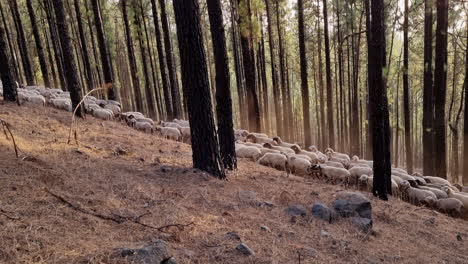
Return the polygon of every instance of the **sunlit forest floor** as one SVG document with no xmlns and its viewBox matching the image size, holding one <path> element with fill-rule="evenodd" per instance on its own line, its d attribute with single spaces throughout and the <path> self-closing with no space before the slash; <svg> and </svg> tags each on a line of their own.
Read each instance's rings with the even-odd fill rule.
<svg viewBox="0 0 468 264">
<path fill-rule="evenodd" d="M 318 180 L 287 177 L 284 173 L 258 165 L 250 161 L 241 160 L 237 171 L 229 173 L 229 181 L 219 181 L 191 168 L 191 148 L 186 144 L 170 141 L 134 130 L 117 122 L 97 120 L 90 116 L 77 122 L 78 144 L 66 144 L 71 114 L 50 108 L 39 109 L 3 104 L 0 108 L 0 118 L 10 123 L 20 151 L 20 158 L 16 159 L 12 144 L 3 133 L 0 137 L 0 263 L 109 263 L 104 256 L 114 248 L 144 245 L 157 239 L 168 240 L 179 263 L 298 263 L 301 254 L 300 263 L 468 263 L 468 222 L 452 218 L 425 208 L 416 207 L 393 198 L 388 202 L 379 201 L 367 194 L 372 202 L 375 234 L 363 234 L 345 220 L 332 225 L 309 216 L 311 205 L 318 200 L 329 204 L 343 187 L 324 184 Z M 290 205 L 303 205 L 308 211 L 308 216 L 293 219 L 283 211 Z M 235 248 L 240 242 L 230 232 L 235 232 L 256 254 L 250 257 L 241 255 Z M 312 248 L 317 252 L 315 256 L 308 255 Z M 175 224 L 181 225 L 158 229 L 156 228 Z M 328 236 L 321 235 L 322 230 L 328 232 Z M 271 230 L 262 230 L 261 226 L 266 226 Z"/>
</svg>

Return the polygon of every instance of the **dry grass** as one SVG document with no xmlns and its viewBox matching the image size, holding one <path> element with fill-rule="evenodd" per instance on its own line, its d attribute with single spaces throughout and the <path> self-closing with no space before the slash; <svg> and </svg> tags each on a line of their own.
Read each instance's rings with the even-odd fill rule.
<svg viewBox="0 0 468 264">
<path fill-rule="evenodd" d="M 466 221 L 445 216 L 427 209 L 420 209 L 395 199 L 385 203 L 370 197 L 373 206 L 375 235 L 366 235 L 357 231 L 344 221 L 332 225 L 307 217 L 293 220 L 282 211 L 289 205 L 302 205 L 309 209 L 316 200 L 329 203 L 343 187 L 327 185 L 318 181 L 305 181 L 300 178 L 287 178 L 283 173 L 242 160 L 238 170 L 229 174 L 229 181 L 219 181 L 191 168 L 190 146 L 166 140 L 139 132 L 114 122 L 102 121 L 89 117 L 85 120 L 78 120 L 79 146 L 66 144 L 70 114 L 49 108 L 35 109 L 6 104 L 0 106 L 0 118 L 10 123 L 20 151 L 20 159 L 16 159 L 11 142 L 0 136 L 0 263 L 76 263 L 91 259 L 91 263 L 108 263 L 103 256 L 113 248 L 142 245 L 158 238 L 166 239 L 174 249 L 180 263 L 299 263 L 298 252 L 304 255 L 307 246 L 318 251 L 317 257 L 300 257 L 302 263 L 468 263 L 468 225 Z M 119 223 L 77 211 L 48 193 L 46 189 L 97 215 L 118 216 L 126 220 Z M 227 236 L 227 232 L 236 232 L 257 254 L 252 257 L 243 257 L 234 248 L 240 242 Z M 257 201 L 269 201 L 275 204 L 274 208 L 259 207 L 239 196 L 241 190 L 255 191 Z M 167 227 L 160 231 L 153 228 L 173 224 L 188 224 L 194 222 L 189 227 Z M 321 229 L 330 232 L 330 237 L 320 237 Z M 262 225 L 268 226 L 272 232 L 260 230 Z M 119 153 L 118 148 L 126 150 L 126 154 Z M 459 233 L 463 241 L 456 240 Z M 89 258 L 98 255 L 103 258 Z"/>
</svg>

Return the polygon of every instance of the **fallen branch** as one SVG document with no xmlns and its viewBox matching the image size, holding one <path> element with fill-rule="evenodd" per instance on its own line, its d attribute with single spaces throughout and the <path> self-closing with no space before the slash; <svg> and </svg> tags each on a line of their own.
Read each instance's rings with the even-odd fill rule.
<svg viewBox="0 0 468 264">
<path fill-rule="evenodd" d="M 2 125 L 4 133 L 7 139 L 8 140 L 9 140 L 8 136 L 6 132 L 7 130 L 10 135 L 11 136 L 14 148 L 16 157 L 17 158 L 19 157 L 18 152 L 18 148 L 16 144 L 16 142 L 12 133 L 10 129 L 10 127 L 9 123 L 1 119 L 0 118 L 0 122 Z"/>
<path fill-rule="evenodd" d="M 77 111 L 86 98 L 92 93 L 96 91 L 105 90 L 109 89 L 108 88 L 107 86 L 105 87 L 99 88 L 95 88 L 90 91 L 86 94 L 75 108 L 73 112 L 71 123 L 69 131 L 69 135 L 68 137 L 67 144 L 70 144 L 70 140 L 72 132 L 72 129 L 75 122 L 75 116 Z M 74 136 L 75 134 L 75 140 L 76 144 L 78 144 L 77 135 L 75 130 Z"/>
<path fill-rule="evenodd" d="M 126 222 L 130 222 L 165 233 L 164 229 L 171 227 L 176 227 L 180 230 L 183 230 L 186 226 L 194 225 L 194 221 L 188 224 L 171 224 L 159 227 L 156 227 L 140 222 L 140 219 L 144 216 L 151 214 L 150 212 L 145 213 L 136 217 L 128 217 L 115 214 L 109 215 L 101 214 L 89 209 L 83 208 L 69 201 L 65 198 L 55 193 L 54 193 L 47 189 L 45 189 L 46 192 L 68 206 L 73 209 L 79 212 L 90 215 L 105 220 L 111 221 L 120 224 Z"/>
</svg>

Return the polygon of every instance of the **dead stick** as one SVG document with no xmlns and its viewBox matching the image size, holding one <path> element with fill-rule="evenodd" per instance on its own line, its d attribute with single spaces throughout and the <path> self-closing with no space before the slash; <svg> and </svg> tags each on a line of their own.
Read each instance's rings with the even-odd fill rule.
<svg viewBox="0 0 468 264">
<path fill-rule="evenodd" d="M 11 132 L 9 123 L 1 119 L 0 120 L 0 121 L 2 124 L 4 131 L 5 135 L 7 135 L 5 129 L 6 128 L 11 136 L 14 147 L 16 158 L 20 157 L 19 156 L 18 153 L 18 149 L 12 132 Z M 8 137 L 7 138 L 8 140 Z"/>
</svg>

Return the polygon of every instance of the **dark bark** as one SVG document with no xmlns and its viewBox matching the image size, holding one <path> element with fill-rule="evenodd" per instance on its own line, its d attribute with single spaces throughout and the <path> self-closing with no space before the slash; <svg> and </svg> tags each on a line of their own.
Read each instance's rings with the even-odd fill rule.
<svg viewBox="0 0 468 264">
<path fill-rule="evenodd" d="M 405 134 L 406 162 L 406 166 L 408 173 L 412 174 L 413 168 L 413 155 L 411 139 L 411 128 L 410 111 L 411 111 L 409 102 L 410 98 L 409 83 L 408 69 L 409 65 L 409 52 L 408 29 L 408 14 L 409 10 L 408 3 L 409 0 L 405 0 L 404 19 L 403 32 L 404 30 L 403 51 L 403 80 L 404 112 Z"/>
<path fill-rule="evenodd" d="M 234 136 L 234 131 L 232 113 L 232 102 L 230 90 L 230 82 L 228 54 L 227 54 L 225 33 L 223 25 L 223 17 L 220 0 L 209 0 L 207 1 L 213 47 L 213 52 L 215 60 L 216 74 L 216 109 L 218 124 L 218 134 L 220 146 L 220 152 L 224 167 L 231 170 L 237 168 L 237 160 L 235 151 Z"/>
<path fill-rule="evenodd" d="M 336 147 L 335 146 L 334 141 L 335 134 L 334 133 L 334 122 L 332 100 L 332 79 L 331 72 L 330 51 L 329 38 L 328 25 L 327 2 L 327 0 L 323 0 L 323 4 L 324 26 L 324 35 L 325 49 L 326 71 L 326 80 L 327 102 L 327 108 L 328 126 L 328 130 L 327 134 L 329 135 L 328 146 L 332 148 Z"/>
<path fill-rule="evenodd" d="M 319 86 L 320 108 L 320 115 L 321 117 L 320 124 L 321 135 L 320 146 L 325 149 L 328 144 L 328 139 L 326 135 L 328 134 L 326 127 L 325 103 L 324 87 L 323 80 L 323 76 L 322 53 L 322 43 L 321 32 L 320 17 L 320 13 L 319 4 L 320 0 L 317 0 L 317 13 L 318 17 L 317 28 L 317 42 L 318 42 L 317 46 L 318 52 L 317 50 L 318 62 L 318 80 Z"/>
<path fill-rule="evenodd" d="M 34 9 L 32 5 L 32 0 L 26 0 L 28 12 L 30 18 L 32 30 L 35 41 L 37 54 L 39 59 L 40 66 L 44 82 L 45 87 L 50 87 L 51 85 L 49 77 L 48 69 L 45 56 L 41 38 L 40 36 L 35 13 Z"/>
<path fill-rule="evenodd" d="M 65 78 L 64 73 L 62 50 L 60 42 L 57 31 L 57 27 L 54 15 L 53 14 L 53 8 L 50 0 L 44 0 L 45 7 L 47 20 L 48 22 L 50 35 L 54 51 L 55 62 L 57 67 L 60 83 L 62 89 L 66 89 L 67 86 Z"/>
<path fill-rule="evenodd" d="M 447 177 L 446 142 L 446 121 L 445 114 L 446 94 L 447 68 L 446 64 L 447 58 L 447 39 L 448 17 L 448 0 L 437 0 L 437 20 L 436 37 L 435 60 L 434 83 L 434 131 L 434 152 L 435 176 L 441 177 L 446 179 Z"/>
<path fill-rule="evenodd" d="M 96 28 L 96 32 L 100 53 L 101 62 L 104 78 L 104 84 L 108 89 L 108 98 L 112 100 L 117 100 L 117 93 L 114 81 L 114 75 L 109 55 L 109 51 L 107 45 L 104 30 L 101 14 L 99 0 L 91 0 L 93 10 L 94 18 L 94 23 Z"/>
<path fill-rule="evenodd" d="M 156 0 L 151 0 L 152 10 L 153 15 L 154 19 L 154 23 L 156 39 L 156 43 L 158 54 L 159 66 L 160 70 L 163 89 L 165 106 L 166 110 L 166 119 L 173 119 L 172 99 L 171 101 L 170 87 L 167 70 L 166 60 L 163 48 L 163 43 L 162 36 L 159 23 L 159 15 L 157 11 Z"/>
<path fill-rule="evenodd" d="M 11 65 L 8 53 L 7 42 L 5 31 L 2 25 L 0 25 L 0 79 L 2 83 L 3 87 L 3 97 L 5 101 L 16 101 L 17 97 L 17 92 L 16 90 L 17 86 L 15 82 L 15 78 L 12 65 Z"/>
<path fill-rule="evenodd" d="M 35 81 L 29 54 L 29 51 L 25 35 L 21 18 L 19 11 L 18 4 L 16 0 L 10 0 L 10 6 L 15 24 L 17 33 L 17 39 L 21 55 L 23 67 L 27 85 L 34 85 Z"/>
<path fill-rule="evenodd" d="M 388 200 L 387 194 L 391 194 L 391 163 L 387 158 L 390 150 L 389 141 L 389 135 L 388 131 L 389 127 L 386 120 L 388 117 L 388 107 L 386 97 L 386 93 L 385 82 L 383 78 L 383 70 L 385 63 L 385 38 L 384 5 L 383 0 L 372 0 L 370 9 L 371 13 L 370 44 L 368 51 L 369 65 L 371 70 L 370 77 L 370 82 L 369 97 L 373 120 L 372 124 L 373 136 L 373 149 L 374 171 L 373 194 L 381 199 Z"/>
<path fill-rule="evenodd" d="M 58 32 L 60 37 L 60 42 L 63 49 L 63 54 L 66 59 L 64 61 L 64 71 L 68 88 L 70 94 L 73 110 L 77 107 L 82 98 L 81 91 L 77 74 L 77 68 L 75 62 L 75 57 L 73 51 L 72 42 L 70 36 L 66 14 L 63 1 L 61 0 L 54 0 L 52 1 L 55 14 Z M 82 105 L 76 112 L 76 116 L 83 116 Z"/>
<path fill-rule="evenodd" d="M 276 22 L 278 36 L 279 60 L 279 71 L 280 83 L 281 83 L 280 87 L 282 103 L 283 130 L 282 132 L 284 137 L 288 140 L 290 139 L 291 131 L 288 127 L 288 120 L 293 117 L 289 115 L 288 108 L 288 100 L 286 78 L 285 57 L 284 50 L 284 46 L 282 30 L 281 25 L 280 15 L 279 0 L 276 0 Z"/>
<path fill-rule="evenodd" d="M 168 22 L 167 14 L 166 9 L 165 0 L 159 0 L 161 12 L 161 19 L 164 39 L 164 43 L 166 58 L 169 77 L 172 103 L 173 118 L 181 118 L 182 112 L 179 88 L 173 55 Z"/>
<path fill-rule="evenodd" d="M 189 119 L 192 137 L 193 163 L 194 167 L 208 172 L 221 179 L 226 178 L 220 158 L 218 141 L 212 113 L 212 105 L 210 96 L 206 58 L 203 44 L 202 29 L 201 31 L 199 8 L 197 0 L 173 0 L 176 21 L 180 55 L 181 60 L 182 82 L 187 99 Z"/>
<path fill-rule="evenodd" d="M 372 146 L 373 144 L 372 139 L 373 137 L 372 133 L 372 129 L 373 125 L 372 124 L 373 120 L 372 113 L 370 106 L 370 93 L 371 85 L 370 87 L 371 79 L 371 74 L 372 68 L 371 68 L 369 59 L 368 57 L 367 68 L 367 110 L 368 108 L 367 115 L 367 140 L 365 156 L 367 159 L 371 159 L 373 155 L 373 151 Z M 371 42 L 371 32 L 370 9 L 370 0 L 364 0 L 364 5 L 366 17 L 366 41 L 368 50 L 370 50 Z M 367 53 L 370 54 L 370 52 Z"/>
<path fill-rule="evenodd" d="M 303 0 L 298 0 L 298 11 L 299 41 L 300 55 L 301 75 L 301 88 L 303 113 L 304 131 L 304 138 L 305 146 L 309 146 L 312 144 L 311 131 L 310 115 L 308 78 L 305 39 L 304 13 Z"/>
<path fill-rule="evenodd" d="M 17 81 L 20 81 L 19 77 L 21 77 L 19 72 L 17 60 L 13 46 L 13 45 L 9 29 L 8 30 L 8 25 L 6 20 L 2 4 L 0 3 L 0 12 L 2 19 L 4 32 L 6 36 L 6 41 L 8 45 L 9 50 L 11 59 L 10 60 L 11 66 L 12 64 L 14 76 Z"/>
<path fill-rule="evenodd" d="M 434 175 L 435 172 L 434 161 L 434 101 L 432 61 L 433 59 L 433 46 L 432 42 L 433 28 L 432 24 L 433 16 L 433 0 L 425 0 L 424 38 L 424 79 L 423 102 L 423 130 L 422 134 L 423 140 L 423 171 L 424 175 Z"/>
<path fill-rule="evenodd" d="M 468 59 L 468 48 L 465 52 L 465 72 L 464 89 L 465 93 L 464 102 L 464 120 L 463 141 L 463 183 L 464 185 L 468 185 L 468 113 Z M 466 26 L 467 36 L 468 36 L 468 18 L 466 22 Z M 468 47 L 468 37 L 466 39 L 466 47 Z"/>
<path fill-rule="evenodd" d="M 263 119 L 265 128 L 264 129 L 264 133 L 271 134 L 270 113 L 269 94 L 268 89 L 268 85 L 266 69 L 265 43 L 262 19 L 260 17 L 261 36 L 261 40 L 259 54 L 259 63 L 260 67 L 259 72 L 259 81 L 261 79 L 263 92 L 262 91 L 263 105 Z"/>
<path fill-rule="evenodd" d="M 271 72 L 272 76 L 273 93 L 276 122 L 276 135 L 281 136 L 283 135 L 283 128 L 282 119 L 280 91 L 279 92 L 277 67 L 275 57 L 275 43 L 273 37 L 273 23 L 271 15 L 271 11 L 270 0 L 265 0 L 267 17 L 268 25 L 267 30 L 268 28 L 268 35 L 269 43 Z"/>
<path fill-rule="evenodd" d="M 83 65 L 84 63 L 86 81 L 88 88 L 88 90 L 92 90 L 94 87 L 94 80 L 90 61 L 89 57 L 88 48 L 87 42 L 83 26 L 82 15 L 81 13 L 79 0 L 74 0 L 74 4 L 79 34 L 83 56 Z"/>
</svg>

